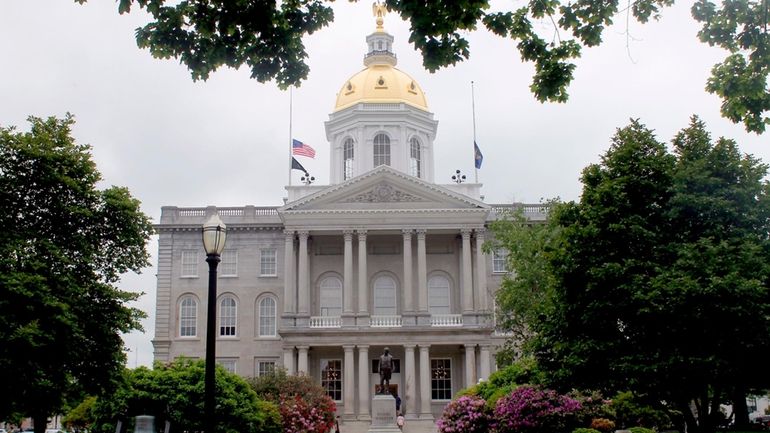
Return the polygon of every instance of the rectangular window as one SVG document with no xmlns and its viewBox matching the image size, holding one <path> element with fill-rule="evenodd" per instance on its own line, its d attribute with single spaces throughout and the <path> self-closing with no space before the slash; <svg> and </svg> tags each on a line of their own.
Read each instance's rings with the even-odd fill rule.
<svg viewBox="0 0 770 433">
<path fill-rule="evenodd" d="M 321 384 L 329 397 L 336 401 L 342 401 L 342 359 L 321 359 Z"/>
<path fill-rule="evenodd" d="M 451 400 L 452 396 L 451 365 L 451 359 L 448 358 L 430 359 L 431 367 L 431 392 L 432 400 Z"/>
<path fill-rule="evenodd" d="M 237 276 L 237 250 L 233 249 L 225 249 L 221 255 L 221 262 L 219 266 L 220 275 L 224 277 L 233 277 Z"/>
<path fill-rule="evenodd" d="M 236 359 L 228 358 L 219 358 L 215 361 L 220 365 L 226 370 L 231 373 L 236 373 Z"/>
<path fill-rule="evenodd" d="M 181 277 L 190 278 L 198 276 L 198 264 L 200 256 L 198 251 L 194 250 L 183 250 L 181 257 Z"/>
<path fill-rule="evenodd" d="M 277 269 L 276 250 L 271 248 L 272 249 L 260 249 L 260 276 L 277 276 Z"/>
<path fill-rule="evenodd" d="M 276 360 L 257 360 L 255 364 L 255 376 L 259 377 L 263 376 L 274 375 L 276 368 Z"/>
<path fill-rule="evenodd" d="M 493 273 L 507 273 L 507 256 L 508 254 L 506 250 L 501 248 L 494 249 L 493 260 Z"/>
</svg>

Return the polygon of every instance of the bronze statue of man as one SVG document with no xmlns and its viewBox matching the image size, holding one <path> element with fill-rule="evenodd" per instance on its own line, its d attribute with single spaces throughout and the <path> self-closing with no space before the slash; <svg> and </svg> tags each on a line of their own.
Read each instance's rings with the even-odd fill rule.
<svg viewBox="0 0 770 433">
<path fill-rule="evenodd" d="M 385 347 L 384 352 L 380 357 L 379 365 L 380 385 L 380 394 L 390 394 L 389 384 L 391 377 L 392 371 L 393 359 L 391 355 L 388 347 Z"/>
</svg>

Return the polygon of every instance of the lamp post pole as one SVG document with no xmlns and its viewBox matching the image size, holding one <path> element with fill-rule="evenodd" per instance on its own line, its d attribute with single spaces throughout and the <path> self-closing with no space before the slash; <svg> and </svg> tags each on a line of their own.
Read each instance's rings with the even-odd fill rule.
<svg viewBox="0 0 770 433">
<path fill-rule="evenodd" d="M 215 407 L 215 377 L 216 311 L 217 285 L 217 268 L 220 261 L 221 260 L 219 254 L 208 254 L 206 260 L 209 266 L 208 297 L 206 343 L 205 380 L 205 390 L 204 411 L 206 416 L 205 423 L 205 433 L 214 433 L 215 423 L 214 411 Z"/>
<path fill-rule="evenodd" d="M 203 242 L 205 251 L 207 255 L 206 261 L 209 266 L 207 317 L 204 393 L 204 425 L 205 433 L 215 433 L 215 399 L 216 325 L 217 269 L 226 239 L 226 227 L 216 213 L 203 225 Z"/>
</svg>

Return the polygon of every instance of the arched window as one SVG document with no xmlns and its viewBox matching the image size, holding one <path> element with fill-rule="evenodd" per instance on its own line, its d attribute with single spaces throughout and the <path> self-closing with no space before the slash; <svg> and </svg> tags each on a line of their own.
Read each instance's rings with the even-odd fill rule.
<svg viewBox="0 0 770 433">
<path fill-rule="evenodd" d="M 339 277 L 331 276 L 323 279 L 320 284 L 319 297 L 320 316 L 341 316 L 342 310 L 342 281 Z"/>
<path fill-rule="evenodd" d="M 421 177 L 421 152 L 420 143 L 417 139 L 413 137 L 410 141 L 410 175 L 417 177 Z"/>
<path fill-rule="evenodd" d="M 236 336 L 236 330 L 237 308 L 235 299 L 231 296 L 225 296 L 220 300 L 219 311 L 219 336 Z"/>
<path fill-rule="evenodd" d="M 373 162 L 374 167 L 381 165 L 390 165 L 390 140 L 388 136 L 382 133 L 381 133 L 374 136 L 373 147 Z"/>
<path fill-rule="evenodd" d="M 396 282 L 391 276 L 381 276 L 376 279 L 374 283 L 374 295 L 373 299 L 374 305 L 374 315 L 397 315 L 396 300 Z"/>
<path fill-rule="evenodd" d="M 261 337 L 272 337 L 276 336 L 276 302 L 274 298 L 270 297 L 264 297 L 259 302 L 259 324 L 258 335 Z"/>
<path fill-rule="evenodd" d="M 428 309 L 431 314 L 451 314 L 450 295 L 450 284 L 448 279 L 443 276 L 432 276 L 428 282 Z"/>
<path fill-rule="evenodd" d="M 352 138 L 347 138 L 343 145 L 343 180 L 347 180 L 353 177 L 354 149 L 354 142 Z"/>
<path fill-rule="evenodd" d="M 182 337 L 195 337 L 197 334 L 197 301 L 191 296 L 185 296 L 180 303 L 180 331 L 179 335 Z"/>
</svg>

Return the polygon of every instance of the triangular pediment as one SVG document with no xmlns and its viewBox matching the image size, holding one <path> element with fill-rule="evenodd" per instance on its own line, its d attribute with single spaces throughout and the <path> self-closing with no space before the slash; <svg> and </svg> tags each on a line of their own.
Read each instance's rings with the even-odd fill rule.
<svg viewBox="0 0 770 433">
<path fill-rule="evenodd" d="M 279 209 L 279 213 L 311 211 L 335 211 L 340 212 L 370 210 L 453 210 L 485 210 L 489 207 L 482 202 L 439 186 L 405 174 L 386 166 L 380 166 L 374 170 L 340 184 L 329 187 L 290 203 Z"/>
</svg>

